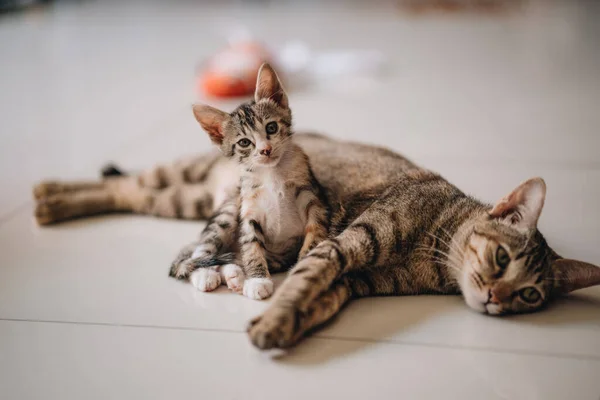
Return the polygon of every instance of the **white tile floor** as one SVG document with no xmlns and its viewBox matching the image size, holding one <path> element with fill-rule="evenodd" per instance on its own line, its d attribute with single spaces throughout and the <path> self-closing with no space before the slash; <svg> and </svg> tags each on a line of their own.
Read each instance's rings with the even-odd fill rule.
<svg viewBox="0 0 600 400">
<path fill-rule="evenodd" d="M 600 4 L 592 1 L 529 1 L 520 13 L 503 16 L 468 15 L 408 17 L 390 5 L 343 6 L 333 2 L 318 5 L 194 5 L 190 2 L 133 3 L 83 2 L 58 7 L 50 11 L 0 16 L 0 373 L 1 399 L 169 399 L 191 397 L 212 399 L 325 398 L 598 399 L 600 395 L 600 287 L 583 290 L 539 314 L 495 319 L 470 312 L 458 297 L 377 298 L 354 302 L 334 323 L 286 355 L 254 351 L 243 332 L 246 321 L 266 306 L 222 290 L 208 295 L 166 277 L 167 267 L 180 246 L 198 234 L 201 224 L 131 216 L 94 218 L 41 229 L 32 222 L 31 183 L 46 177 L 94 177 L 100 164 L 112 159 L 132 168 L 147 166 L 210 146 L 188 112 L 193 96 L 194 65 L 221 45 L 220 35 L 230 21 L 244 21 L 260 36 L 277 44 L 300 37 L 316 48 L 377 48 L 389 56 L 389 74 L 371 85 L 338 84 L 290 93 L 298 128 L 316 129 L 338 137 L 385 144 L 438 171 L 470 193 L 491 202 L 529 176 L 542 175 L 550 188 L 540 227 L 558 252 L 600 264 L 600 161 L 600 76 Z"/>
</svg>

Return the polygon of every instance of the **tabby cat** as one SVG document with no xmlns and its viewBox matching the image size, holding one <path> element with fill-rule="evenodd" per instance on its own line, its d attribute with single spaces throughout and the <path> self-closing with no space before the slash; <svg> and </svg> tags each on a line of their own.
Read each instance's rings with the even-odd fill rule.
<svg viewBox="0 0 600 400">
<path fill-rule="evenodd" d="M 327 236 L 328 212 L 323 191 L 313 174 L 308 158 L 301 148 L 292 141 L 292 118 L 286 94 L 275 72 L 268 64 L 264 64 L 259 70 L 254 101 L 243 104 L 229 114 L 206 105 L 194 105 L 193 110 L 197 120 L 224 155 L 238 162 L 240 170 L 240 189 L 233 192 L 212 217 L 201 235 L 200 243 L 186 262 L 173 266 L 171 276 L 184 279 L 190 276 L 192 282 L 199 290 L 208 291 L 215 289 L 223 279 L 231 289 L 238 290 L 244 275 L 243 294 L 254 299 L 264 299 L 273 293 L 273 283 L 268 272 L 287 269 Z M 243 271 L 223 254 L 227 252 L 241 253 Z"/>
<path fill-rule="evenodd" d="M 398 154 L 379 147 L 340 141 L 314 134 L 295 134 L 295 141 L 310 158 L 315 177 L 322 186 L 330 208 L 329 235 L 298 263 L 275 294 L 266 312 L 251 322 L 247 331 L 253 344 L 262 349 L 294 345 L 307 331 L 334 317 L 351 299 L 379 295 L 462 294 L 468 306 L 478 311 L 492 315 L 539 310 L 553 298 L 581 288 L 600 284 L 600 268 L 585 262 L 562 258 L 550 248 L 536 226 L 544 203 L 546 188 L 542 178 L 527 180 L 493 206 L 484 204 L 466 195 L 438 175 L 418 167 Z M 239 167 L 235 161 L 216 152 L 166 166 L 160 166 L 138 176 L 123 176 L 115 169 L 105 171 L 112 176 L 101 181 L 76 183 L 44 182 L 34 188 L 37 205 L 35 212 L 39 224 L 51 224 L 70 218 L 109 212 L 131 212 L 190 219 L 208 218 L 228 201 L 228 195 L 239 183 Z M 199 242 L 185 247 L 173 263 L 173 270 L 190 261 Z"/>
</svg>

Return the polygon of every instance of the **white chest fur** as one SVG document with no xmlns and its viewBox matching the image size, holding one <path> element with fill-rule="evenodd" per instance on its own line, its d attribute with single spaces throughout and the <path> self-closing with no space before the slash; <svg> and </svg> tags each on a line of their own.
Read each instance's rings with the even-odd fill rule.
<svg viewBox="0 0 600 400">
<path fill-rule="evenodd" d="M 305 222 L 297 207 L 295 200 L 295 187 L 286 184 L 286 178 L 284 172 L 277 168 L 263 170 L 254 174 L 252 181 L 253 188 L 243 188 L 244 195 L 242 197 L 242 215 L 247 211 L 258 217 L 262 227 L 268 247 L 276 247 L 291 238 L 303 235 Z"/>
</svg>

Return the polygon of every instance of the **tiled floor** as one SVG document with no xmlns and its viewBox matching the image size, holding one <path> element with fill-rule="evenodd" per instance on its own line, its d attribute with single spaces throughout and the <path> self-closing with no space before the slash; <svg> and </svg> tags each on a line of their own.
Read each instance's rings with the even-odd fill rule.
<svg viewBox="0 0 600 400">
<path fill-rule="evenodd" d="M 459 297 L 377 298 L 354 302 L 336 321 L 289 353 L 258 353 L 244 335 L 245 322 L 267 305 L 222 290 L 207 295 L 166 277 L 167 268 L 177 249 L 196 235 L 202 224 L 129 216 L 99 217 L 42 229 L 33 224 L 30 186 L 45 177 L 94 177 L 103 161 L 114 160 L 135 169 L 210 146 L 188 111 L 194 98 L 193 75 L 195 64 L 219 47 L 229 24 L 242 21 L 276 45 L 299 37 L 318 49 L 375 48 L 388 55 L 388 74 L 374 82 L 335 81 L 323 86 L 297 89 L 290 94 L 298 129 L 316 129 L 338 137 L 387 145 L 448 177 L 466 191 L 491 202 L 528 177 L 541 174 L 547 181 L 549 192 L 540 227 L 558 252 L 600 264 L 600 164 L 598 156 L 600 147 L 600 2 L 528 1 L 518 13 L 503 15 L 443 15 L 408 17 L 386 2 L 342 6 L 335 2 L 304 5 L 194 5 L 190 2 L 129 3 L 85 2 L 63 5 L 49 11 L 0 16 L 0 394 L 1 399 L 271 399 L 353 398 L 562 399 L 600 399 L 600 287 L 582 290 L 538 314 L 503 318 L 486 317 L 469 311 Z"/>
</svg>

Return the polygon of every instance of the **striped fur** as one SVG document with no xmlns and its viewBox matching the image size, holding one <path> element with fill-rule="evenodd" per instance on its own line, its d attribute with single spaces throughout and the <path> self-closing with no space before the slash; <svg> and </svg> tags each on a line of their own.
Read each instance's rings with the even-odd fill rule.
<svg viewBox="0 0 600 400">
<path fill-rule="evenodd" d="M 295 343 L 307 332 L 336 315 L 348 301 L 365 296 L 462 293 L 470 307 L 481 310 L 481 301 L 472 298 L 492 284 L 499 284 L 499 297 L 505 296 L 502 313 L 538 310 L 558 295 L 588 286 L 600 284 L 600 268 L 580 261 L 564 259 L 553 252 L 537 229 L 515 229 L 513 219 L 516 215 L 502 211 L 497 217 L 490 214 L 494 208 L 467 196 L 439 176 L 417 167 L 401 156 L 382 148 L 339 141 L 313 134 L 297 134 L 294 140 L 310 158 L 312 170 L 329 204 L 331 226 L 329 236 L 296 265 L 263 315 L 254 320 L 248 329 L 252 342 L 261 348 L 290 346 Z M 211 168 L 195 183 L 175 183 L 162 189 L 144 186 L 145 181 L 135 176 L 116 176 L 97 182 L 70 183 L 53 181 L 42 182 L 33 189 L 37 204 L 36 217 L 40 224 L 52 224 L 71 218 L 110 212 L 134 212 L 165 217 L 208 218 L 227 202 L 229 192 L 237 190 L 240 180 L 239 167 L 224 157 L 208 154 L 197 158 L 198 170 L 210 164 Z M 543 293 L 542 302 L 529 307 L 505 287 L 508 283 L 533 285 Z M 500 272 L 487 254 L 494 254 L 500 243 L 510 252 L 513 265 Z M 173 264 L 178 265 L 187 260 L 198 246 L 197 242 L 185 247 Z M 183 172 L 182 162 L 169 167 L 169 177 Z M 268 263 L 283 265 L 282 258 L 273 256 L 267 249 Z M 196 210 L 192 217 L 175 210 Z M 472 262 L 478 269 L 463 268 Z M 501 311 L 488 303 L 492 313 Z M 181 196 L 173 197 L 173 191 L 179 191 Z"/>
<path fill-rule="evenodd" d="M 205 230 L 206 235 L 190 258 L 173 267 L 177 276 L 186 277 L 193 271 L 192 265 L 198 265 L 194 258 L 212 258 L 220 252 L 230 250 L 216 246 L 227 237 L 239 236 L 239 257 L 247 279 L 242 292 L 248 297 L 260 299 L 270 296 L 274 287 L 268 270 L 274 271 L 291 268 L 298 256 L 303 257 L 328 235 L 329 215 L 325 195 L 312 170 L 308 157 L 300 147 L 293 142 L 292 119 L 286 95 L 274 71 L 266 63 L 258 73 L 257 90 L 254 101 L 242 104 L 229 114 L 204 105 L 194 105 L 194 115 L 200 124 L 225 156 L 237 162 L 240 172 L 239 202 L 238 206 L 239 222 L 238 231 L 233 232 L 233 221 L 228 223 L 229 229 L 216 229 L 210 222 Z"/>
<path fill-rule="evenodd" d="M 137 176 L 122 176 L 116 168 L 110 169 L 110 176 L 100 182 L 42 182 L 34 188 L 37 222 L 44 225 L 78 217 L 111 212 L 132 212 L 172 218 L 210 219 L 198 240 L 184 247 L 171 266 L 170 275 L 179 279 L 190 279 L 200 290 L 212 290 L 224 280 L 230 288 L 259 299 L 270 295 L 272 288 L 268 269 L 279 272 L 299 260 L 274 297 L 265 313 L 252 321 L 247 331 L 253 344 L 262 349 L 291 346 L 311 330 L 335 316 L 351 299 L 381 295 L 462 294 L 468 307 L 493 315 L 541 310 L 555 296 L 600 283 L 600 269 L 592 264 L 560 257 L 549 246 L 536 226 L 545 199 L 545 185 L 539 177 L 525 182 L 493 206 L 482 203 L 466 195 L 438 175 L 418 167 L 396 153 L 378 147 L 338 141 L 314 134 L 295 135 L 292 143 L 291 115 L 285 94 L 273 72 L 263 83 L 259 78 L 256 99 L 228 114 L 207 106 L 193 111 L 213 142 L 220 147 L 222 155 L 212 153 L 190 160 L 158 167 Z M 241 261 L 249 278 L 242 284 Z M 276 121 L 277 129 L 266 127 Z"/>
</svg>

